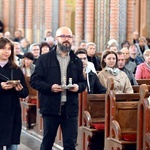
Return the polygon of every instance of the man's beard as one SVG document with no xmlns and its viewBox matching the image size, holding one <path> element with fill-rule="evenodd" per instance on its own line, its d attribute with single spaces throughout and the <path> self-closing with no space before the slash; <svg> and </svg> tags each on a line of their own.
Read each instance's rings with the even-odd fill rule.
<svg viewBox="0 0 150 150">
<path fill-rule="evenodd" d="M 69 52 L 71 50 L 71 46 L 69 42 L 63 42 L 62 44 L 58 42 L 57 46 L 58 45 L 58 47 L 62 52 Z M 64 43 L 69 43 L 65 45 L 63 45 Z M 69 45 L 68 45 L 69 44 Z"/>
</svg>

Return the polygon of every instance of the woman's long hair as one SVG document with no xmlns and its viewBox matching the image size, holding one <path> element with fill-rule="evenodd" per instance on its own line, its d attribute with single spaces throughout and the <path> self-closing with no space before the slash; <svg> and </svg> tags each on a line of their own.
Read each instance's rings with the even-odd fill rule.
<svg viewBox="0 0 150 150">
<path fill-rule="evenodd" d="M 10 45 L 11 49 L 11 54 L 9 58 L 8 58 L 11 69 L 12 68 L 16 69 L 18 67 L 15 62 L 14 59 L 14 45 L 12 41 L 7 38 L 3 37 L 1 37 L 0 40 L 0 49 L 4 49 L 5 45 L 8 44 Z"/>
</svg>

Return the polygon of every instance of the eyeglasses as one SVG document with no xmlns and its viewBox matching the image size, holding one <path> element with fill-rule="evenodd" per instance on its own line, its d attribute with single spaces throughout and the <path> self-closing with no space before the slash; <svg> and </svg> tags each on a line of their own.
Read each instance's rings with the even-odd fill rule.
<svg viewBox="0 0 150 150">
<path fill-rule="evenodd" d="M 79 59 L 83 60 L 87 60 L 87 58 L 85 57 Z"/>
<path fill-rule="evenodd" d="M 60 37 L 62 39 L 67 39 L 65 38 L 69 39 L 72 39 L 74 37 L 70 35 L 61 35 L 56 37 Z"/>
</svg>

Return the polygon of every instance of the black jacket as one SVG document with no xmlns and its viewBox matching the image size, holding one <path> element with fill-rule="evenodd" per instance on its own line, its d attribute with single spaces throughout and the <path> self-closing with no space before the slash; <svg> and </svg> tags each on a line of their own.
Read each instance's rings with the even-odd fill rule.
<svg viewBox="0 0 150 150">
<path fill-rule="evenodd" d="M 89 61 L 93 63 L 96 70 L 97 71 L 101 71 L 102 69 L 100 63 L 101 62 L 100 57 L 99 57 L 95 55 L 96 56 L 91 57 L 87 56 L 88 60 Z"/>
<path fill-rule="evenodd" d="M 0 145 L 7 146 L 11 145 L 12 144 L 18 144 L 20 143 L 21 125 L 21 110 L 20 101 L 19 97 L 24 98 L 28 95 L 28 90 L 25 81 L 24 76 L 20 68 L 16 69 L 11 69 L 9 65 L 9 63 L 8 63 L 3 67 L 4 68 L 0 67 Z M 22 90 L 18 92 L 14 88 L 7 90 L 2 89 L 1 84 L 1 82 L 6 82 L 8 77 L 9 79 L 13 78 L 13 80 L 20 80 L 21 84 L 22 84 L 23 88 Z"/>
<path fill-rule="evenodd" d="M 60 66 L 56 56 L 56 47 L 55 49 L 51 51 L 46 54 L 40 56 L 38 59 L 35 69 L 34 73 L 32 74 L 30 82 L 32 87 L 39 91 L 40 111 L 40 113 L 47 115 L 60 115 L 61 109 L 61 92 L 57 93 L 55 93 L 51 91 L 51 87 L 53 84 L 57 84 L 61 85 L 61 79 Z M 67 92 L 66 113 L 67 116 L 77 116 L 78 114 L 78 93 L 84 91 L 86 87 L 86 82 L 84 79 L 82 69 L 83 68 L 81 60 L 75 55 L 73 51 L 70 51 L 70 61 L 67 68 L 67 83 L 70 77 L 71 79 L 72 77 L 72 84 L 76 83 L 79 87 L 79 91 L 77 92 L 71 92 L 67 90 Z"/>
<path fill-rule="evenodd" d="M 87 82 L 87 86 L 88 94 L 105 94 L 106 92 L 106 88 L 103 86 L 102 85 L 99 80 L 96 74 L 91 71 L 88 73 L 89 79 L 89 86 Z"/>
</svg>

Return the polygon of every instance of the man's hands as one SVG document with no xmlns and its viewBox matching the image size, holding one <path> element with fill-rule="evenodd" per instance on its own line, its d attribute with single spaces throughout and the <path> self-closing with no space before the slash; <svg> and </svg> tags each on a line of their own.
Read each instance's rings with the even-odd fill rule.
<svg viewBox="0 0 150 150">
<path fill-rule="evenodd" d="M 62 92 L 63 90 L 61 86 L 57 84 L 53 84 L 51 88 L 51 91 L 55 93 Z"/>
<path fill-rule="evenodd" d="M 53 84 L 51 88 L 51 91 L 55 93 L 61 92 L 65 90 L 66 89 L 63 89 L 60 85 L 56 84 Z M 79 86 L 76 84 L 73 84 L 73 86 L 67 90 L 74 92 L 77 92 L 79 90 Z"/>
<path fill-rule="evenodd" d="M 73 87 L 69 88 L 68 90 L 73 92 L 77 92 L 79 90 L 79 86 L 77 84 L 73 84 Z"/>
</svg>

